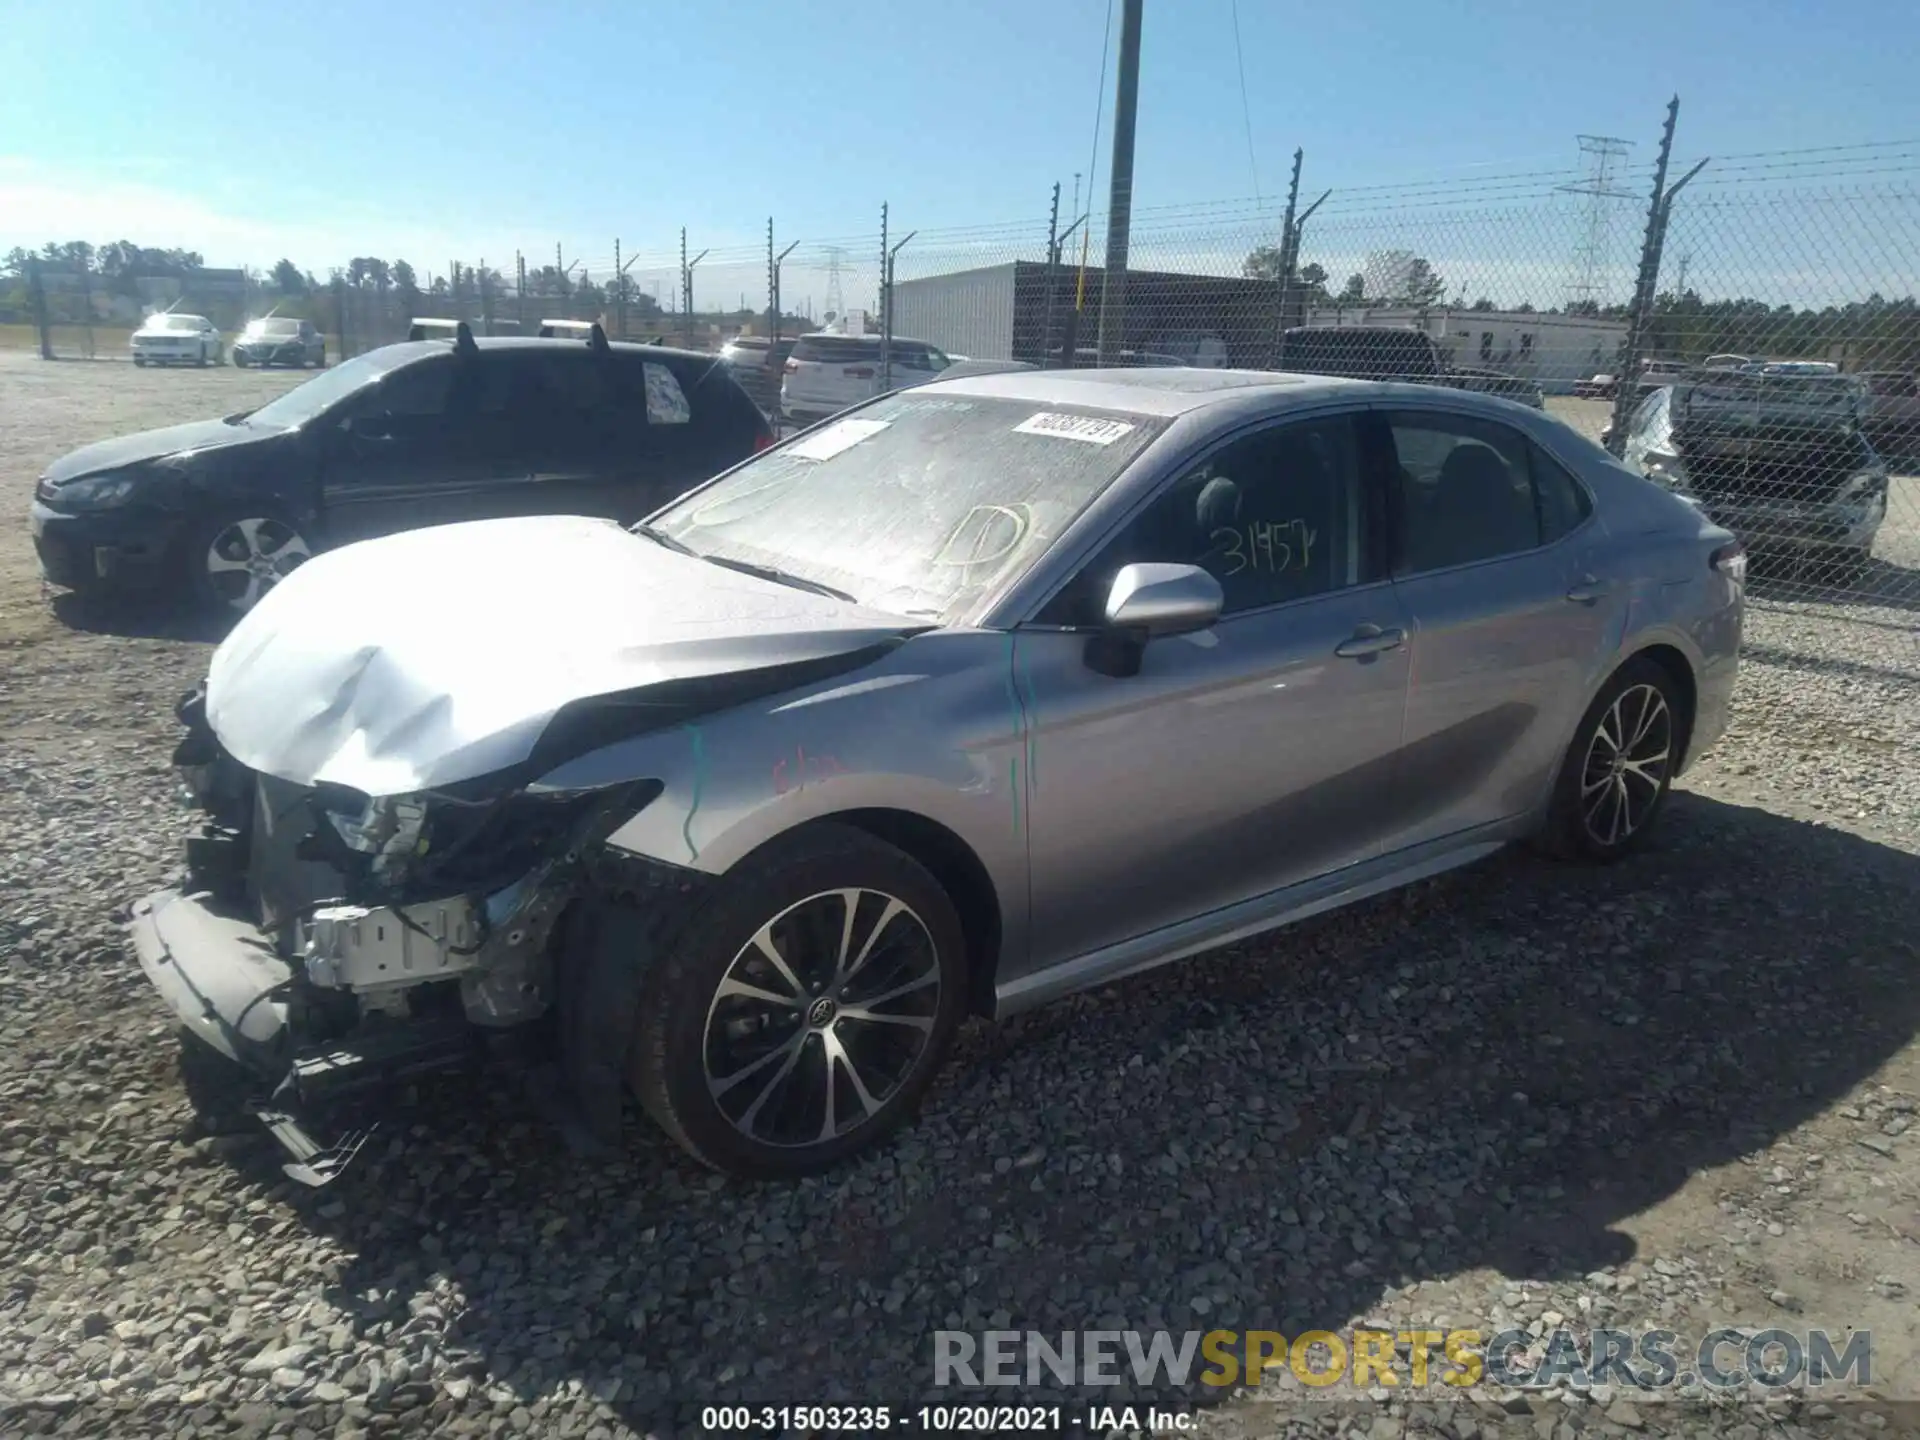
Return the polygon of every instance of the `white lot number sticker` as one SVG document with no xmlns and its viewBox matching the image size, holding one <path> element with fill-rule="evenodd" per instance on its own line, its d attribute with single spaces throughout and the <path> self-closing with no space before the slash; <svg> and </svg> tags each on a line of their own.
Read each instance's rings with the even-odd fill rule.
<svg viewBox="0 0 1920 1440">
<path fill-rule="evenodd" d="M 860 419 L 854 418 L 833 423 L 795 443 L 786 453 L 801 458 L 816 460 L 826 460 L 838 455 L 887 428 L 891 422 Z"/>
<path fill-rule="evenodd" d="M 1039 412 L 1014 427 L 1017 433 L 1045 435 L 1099 445 L 1108 445 L 1128 434 L 1135 427 L 1132 423 L 1050 412 Z"/>
</svg>

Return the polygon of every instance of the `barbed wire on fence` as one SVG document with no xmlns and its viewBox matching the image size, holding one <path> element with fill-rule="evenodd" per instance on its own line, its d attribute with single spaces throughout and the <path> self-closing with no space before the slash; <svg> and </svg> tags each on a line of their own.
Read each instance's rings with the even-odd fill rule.
<svg viewBox="0 0 1920 1440">
<path fill-rule="evenodd" d="M 1288 329 L 1419 331 L 1456 382 L 1539 399 L 1596 439 L 1614 420 L 1613 446 L 1630 465 L 1680 475 L 1702 507 L 1795 557 L 1787 584 L 1920 609 L 1920 453 L 1920 139 L 1719 156 L 1619 163 L 1602 200 L 1578 166 L 1530 166 L 1353 186 L 1303 184 L 1294 230 L 1278 198 L 1136 207 L 1123 311 L 1103 315 L 1105 212 L 1055 213 L 1059 196 L 1037 196 L 1030 216 L 916 228 L 911 216 L 891 215 L 892 276 L 884 275 L 880 210 L 838 232 L 786 236 L 769 220 L 766 245 L 726 237 L 718 244 L 609 241 L 569 260 L 536 244 L 505 260 L 461 259 L 427 272 L 359 260 L 303 293 L 284 293 L 248 271 L 184 276 L 168 303 L 200 308 L 229 328 L 274 305 L 317 321 L 342 357 L 399 340 L 422 314 L 460 319 L 492 333 L 530 332 L 543 319 L 600 320 L 615 336 L 715 350 L 740 331 L 789 337 L 830 324 L 924 342 L 947 354 L 1046 366 L 1106 360 L 1275 368 Z M 44 320 L 55 354 L 114 353 L 128 292 L 106 277 L 69 274 L 38 264 L 32 299 L 0 290 L 6 320 Z M 1830 399 L 1871 450 L 1841 453 L 1821 438 Z M 1665 420 L 1646 408 L 1655 392 L 1669 392 Z M 1803 374 L 1759 374 L 1768 363 L 1798 365 Z"/>
</svg>

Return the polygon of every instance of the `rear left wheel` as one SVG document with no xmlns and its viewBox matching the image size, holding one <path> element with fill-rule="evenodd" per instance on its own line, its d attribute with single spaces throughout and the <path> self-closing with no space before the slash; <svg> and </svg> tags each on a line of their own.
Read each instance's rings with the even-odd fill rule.
<svg viewBox="0 0 1920 1440">
<path fill-rule="evenodd" d="M 964 938 L 952 902 L 937 881 L 906 853 L 849 827 L 823 825 L 806 830 L 723 878 L 647 975 L 628 1077 L 644 1108 L 682 1147 L 713 1168 L 751 1178 L 787 1178 L 823 1170 L 881 1142 L 911 1116 L 944 1058 L 965 1008 Z"/>
<path fill-rule="evenodd" d="M 1653 660 L 1635 658 L 1615 673 L 1588 709 L 1562 762 L 1543 839 L 1548 849 L 1564 858 L 1608 862 L 1621 858 L 1642 844 L 1665 804 L 1684 741 L 1681 703 L 1673 677 Z"/>
</svg>

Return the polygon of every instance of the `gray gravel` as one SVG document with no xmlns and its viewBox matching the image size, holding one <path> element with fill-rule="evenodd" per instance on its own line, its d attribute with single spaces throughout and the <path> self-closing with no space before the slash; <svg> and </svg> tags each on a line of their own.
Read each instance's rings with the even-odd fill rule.
<svg viewBox="0 0 1920 1440">
<path fill-rule="evenodd" d="M 172 868 L 182 823 L 166 768 L 174 698 L 203 672 L 207 649 L 157 616 L 56 616 L 33 587 L 20 533 L 0 537 L 0 922 L 0 1433 L 663 1434 L 692 1430 L 707 1403 L 931 1400 L 931 1330 L 1301 1328 L 1544 1325 L 1871 1325 L 1878 1396 L 1920 1399 L 1920 1149 L 1909 1126 L 1920 1090 L 1914 913 L 1920 884 L 1920 639 L 1914 612 L 1809 604 L 1756 606 L 1733 733 L 1683 787 L 1653 848 L 1605 872 L 1568 869 L 1517 853 L 1258 942 L 1059 1004 L 1001 1027 L 971 1026 L 917 1126 L 864 1164 L 793 1186 L 745 1186 L 702 1173 L 636 1118 L 617 1164 L 574 1161 L 509 1087 L 461 1080 L 420 1088 L 360 1171 L 318 1194 L 281 1179 L 270 1144 L 246 1129 L 210 1134 L 187 1100 L 172 1029 L 123 947 L 117 918 Z M 1328 1406 L 1275 1390 L 1208 1410 L 1206 1427 L 1222 1435 L 1850 1434 L 1911 1427 L 1914 1414 L 1858 1401 L 1825 1407 L 1574 1397 Z M 0 510 L 18 515 L 40 464 L 103 431 L 238 407 L 287 377 L 0 362 Z M 1220 1396 L 1122 1392 L 1090 1398 L 1188 1407 Z"/>
</svg>

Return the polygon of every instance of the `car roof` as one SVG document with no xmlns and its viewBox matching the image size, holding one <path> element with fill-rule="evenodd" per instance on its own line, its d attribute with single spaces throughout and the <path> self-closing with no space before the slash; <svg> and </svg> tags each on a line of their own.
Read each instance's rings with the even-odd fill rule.
<svg viewBox="0 0 1920 1440">
<path fill-rule="evenodd" d="M 940 392 L 1048 404 L 1069 405 L 1172 417 L 1261 391 L 1280 393 L 1306 401 L 1363 387 L 1382 391 L 1401 389 L 1334 377 L 1280 372 L 1182 366 L 1016 371 L 936 381 L 915 388 L 914 394 Z"/>
<path fill-rule="evenodd" d="M 584 354 L 592 353 L 588 345 L 577 336 L 518 336 L 476 336 L 473 343 L 481 351 L 541 350 L 556 349 Z M 717 356 L 703 351 L 635 342 L 611 341 L 608 348 L 615 353 L 628 353 L 650 358 L 711 362 L 717 361 Z M 401 341 L 382 348 L 395 352 L 395 365 L 430 355 L 450 353 L 458 342 L 451 336 L 443 338 L 437 336 L 416 341 Z"/>
</svg>

